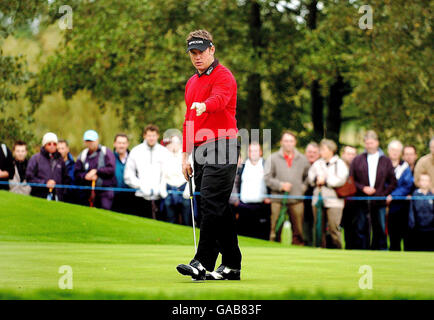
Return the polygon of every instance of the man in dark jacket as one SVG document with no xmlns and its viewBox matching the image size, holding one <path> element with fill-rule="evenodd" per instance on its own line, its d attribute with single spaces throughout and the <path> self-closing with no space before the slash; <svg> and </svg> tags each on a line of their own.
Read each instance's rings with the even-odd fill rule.
<svg viewBox="0 0 434 320">
<path fill-rule="evenodd" d="M 1 143 L 0 144 L 0 190 L 8 190 L 9 188 L 8 180 L 13 178 L 14 172 L 13 158 L 12 153 L 8 147 L 5 144 Z"/>
<path fill-rule="evenodd" d="M 65 164 L 60 154 L 57 150 L 57 144 L 58 140 L 56 135 L 50 132 L 44 135 L 40 152 L 32 156 L 27 167 L 26 174 L 27 182 L 32 183 L 45 184 L 45 187 L 32 187 L 31 195 L 43 198 L 47 198 L 52 193 L 58 200 L 62 200 L 64 191 L 62 188 L 54 188 L 59 185 L 69 184 L 70 180 L 67 174 Z"/>
<path fill-rule="evenodd" d="M 350 175 L 353 176 L 357 190 L 356 196 L 372 197 L 370 196 L 383 197 L 388 196 L 396 188 L 397 184 L 393 166 L 389 158 L 379 153 L 379 143 L 377 134 L 373 131 L 368 131 L 364 138 L 366 151 L 354 159 L 350 168 Z M 354 204 L 356 214 L 354 218 L 355 235 L 353 246 L 354 249 L 362 249 L 387 250 L 386 219 L 385 200 L 364 200 L 358 201 Z M 372 243 L 370 239 L 371 228 L 372 230 Z"/>
<path fill-rule="evenodd" d="M 99 144 L 99 138 L 97 132 L 93 130 L 89 130 L 85 132 L 83 139 L 87 147 L 87 148 L 80 153 L 75 164 L 74 176 L 78 185 L 91 186 L 93 181 L 95 181 L 95 187 L 116 187 L 115 166 L 115 157 L 112 151 L 108 148 Z M 89 204 L 88 199 L 94 194 L 95 196 L 93 200 L 96 207 L 111 210 L 114 194 L 113 190 L 101 190 L 91 191 L 87 190 L 81 194 L 81 203 L 85 205 Z"/>
<path fill-rule="evenodd" d="M 114 152 L 116 164 L 115 167 L 115 173 L 117 185 L 115 186 L 118 188 L 122 188 L 129 189 L 129 186 L 125 182 L 124 178 L 124 174 L 126 162 L 128 158 L 129 152 L 129 140 L 127 135 L 119 133 L 115 136 L 114 143 Z M 112 208 L 112 210 L 117 212 L 130 214 L 134 214 L 134 210 L 135 196 L 134 192 L 122 191 L 116 191 L 114 194 L 114 198 Z"/>
<path fill-rule="evenodd" d="M 28 153 L 27 148 L 27 144 L 22 141 L 17 141 L 14 143 L 13 150 L 14 166 L 15 170 L 14 175 L 10 180 L 10 191 L 18 194 L 29 195 L 31 191 L 31 186 L 20 184 L 22 183 L 26 183 L 26 170 L 28 165 L 27 154 Z"/>
<path fill-rule="evenodd" d="M 65 163 L 66 168 L 68 175 L 70 179 L 70 184 L 74 186 L 75 179 L 74 174 L 75 162 L 74 158 L 70 152 L 69 145 L 66 140 L 60 139 L 58 142 L 58 151 L 61 155 Z M 78 191 L 72 188 L 64 189 L 64 201 L 71 203 L 77 203 L 78 201 L 77 197 Z"/>
<path fill-rule="evenodd" d="M 68 141 L 61 139 L 58 142 L 58 147 L 57 145 L 58 150 L 62 157 L 65 163 L 66 168 L 72 184 L 74 183 L 74 172 L 75 162 L 74 158 L 70 152 Z"/>
</svg>

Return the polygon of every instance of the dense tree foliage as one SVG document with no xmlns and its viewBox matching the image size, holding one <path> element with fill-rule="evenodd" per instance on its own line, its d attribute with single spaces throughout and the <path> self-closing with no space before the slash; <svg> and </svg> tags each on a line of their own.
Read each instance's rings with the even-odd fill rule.
<svg viewBox="0 0 434 320">
<path fill-rule="evenodd" d="M 431 23 L 433 2 L 396 0 L 388 1 L 373 0 L 369 3 L 373 11 L 373 28 L 364 30 L 360 28 L 359 21 L 364 13 L 358 13 L 363 1 L 338 0 L 334 1 L 300 0 L 296 2 L 215 0 L 211 1 L 104 0 L 92 1 L 76 0 L 67 2 L 73 8 L 73 28 L 62 30 L 63 41 L 56 52 L 50 56 L 30 83 L 22 59 L 0 55 L 2 66 L 0 84 L 0 106 L 17 97 L 17 87 L 28 86 L 27 96 L 35 111 L 48 95 L 61 91 L 67 100 L 83 90 L 90 93 L 102 112 L 116 105 L 122 105 L 122 111 L 118 120 L 124 129 L 130 129 L 132 117 L 137 129 L 150 122 L 158 124 L 163 130 L 172 127 L 180 129 L 184 110 L 183 95 L 185 82 L 194 71 L 185 52 L 185 38 L 191 30 L 205 28 L 211 30 L 215 39 L 217 58 L 232 70 L 238 82 L 238 122 L 240 128 L 272 128 L 273 143 L 277 142 L 282 129 L 291 129 L 299 134 L 302 146 L 309 141 L 329 137 L 339 142 L 343 125 L 350 122 L 358 128 L 373 128 L 379 132 L 383 144 L 394 138 L 416 145 L 420 151 L 425 152 L 426 143 L 433 134 L 432 54 L 433 42 Z M 9 5 L 0 5 L 2 38 L 37 16 L 42 27 L 59 21 L 65 13 L 59 13 L 60 1 L 25 1 L 11 0 Z M 23 5 L 29 10 L 16 10 Z"/>
</svg>

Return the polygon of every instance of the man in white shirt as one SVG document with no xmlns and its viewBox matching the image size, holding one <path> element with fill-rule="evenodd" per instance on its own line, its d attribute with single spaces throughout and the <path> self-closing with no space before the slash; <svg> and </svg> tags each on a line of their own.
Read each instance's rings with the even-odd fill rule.
<svg viewBox="0 0 434 320">
<path fill-rule="evenodd" d="M 369 150 L 367 156 L 368 167 L 369 187 L 374 188 L 376 180 L 377 169 L 378 165 L 379 157 L 379 153 L 377 149 L 374 153 L 369 153 Z"/>
<path fill-rule="evenodd" d="M 356 196 L 371 197 L 387 197 L 396 187 L 397 183 L 393 166 L 389 158 L 380 153 L 378 135 L 373 131 L 368 131 L 364 138 L 366 151 L 355 158 L 351 164 L 350 170 L 350 174 L 354 179 L 357 190 Z M 354 202 L 355 214 L 352 225 L 354 237 L 354 241 L 352 249 L 364 249 L 387 250 L 386 221 L 386 204 L 385 200 L 359 200 Z"/>
<path fill-rule="evenodd" d="M 257 142 L 252 142 L 249 146 L 249 152 L 248 159 L 239 168 L 237 174 L 239 178 L 235 187 L 236 192 L 240 194 L 234 205 L 238 214 L 237 228 L 239 234 L 247 236 L 260 238 L 266 240 L 269 238 L 270 223 L 270 199 L 263 196 L 268 193 L 264 178 L 264 161 L 260 144 Z"/>
<path fill-rule="evenodd" d="M 160 196 L 163 172 L 162 169 L 166 160 L 169 155 L 169 151 L 158 142 L 159 134 L 159 130 L 157 126 L 153 125 L 148 125 L 143 132 L 144 142 L 133 148 L 129 155 L 125 166 L 124 177 L 125 182 L 130 188 L 138 189 L 135 194 L 135 200 L 134 211 L 136 215 L 165 221 L 165 217 L 160 214 L 159 209 L 161 199 Z"/>
</svg>

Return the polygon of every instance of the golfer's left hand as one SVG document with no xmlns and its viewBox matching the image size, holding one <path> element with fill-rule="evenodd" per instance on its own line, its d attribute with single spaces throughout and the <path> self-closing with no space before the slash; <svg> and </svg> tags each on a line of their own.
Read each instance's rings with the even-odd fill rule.
<svg viewBox="0 0 434 320">
<path fill-rule="evenodd" d="M 194 102 L 192 105 L 191 110 L 196 109 L 196 115 L 199 116 L 206 111 L 206 104 L 204 103 Z"/>
</svg>

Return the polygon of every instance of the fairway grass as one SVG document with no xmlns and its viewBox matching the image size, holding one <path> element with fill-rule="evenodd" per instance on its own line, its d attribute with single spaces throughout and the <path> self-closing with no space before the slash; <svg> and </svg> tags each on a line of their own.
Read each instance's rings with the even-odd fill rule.
<svg viewBox="0 0 434 320">
<path fill-rule="evenodd" d="M 434 299 L 434 254 L 426 252 L 392 252 L 332 250 L 312 248 L 287 247 L 259 240 L 240 237 L 240 244 L 243 256 L 242 281 L 193 282 L 190 278 L 178 274 L 175 268 L 178 263 L 188 263 L 194 253 L 191 228 L 96 209 L 92 209 L 61 203 L 52 203 L 42 200 L 0 192 L 0 200 L 3 205 L 0 214 L 0 299 L 242 299 Z M 363 290 L 359 288 L 359 268 L 364 265 L 371 266 L 373 274 L 373 290 Z M 59 289 L 59 268 L 64 265 L 71 266 L 73 274 L 73 290 Z"/>
</svg>

